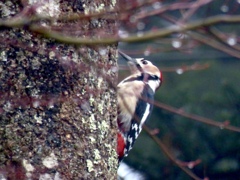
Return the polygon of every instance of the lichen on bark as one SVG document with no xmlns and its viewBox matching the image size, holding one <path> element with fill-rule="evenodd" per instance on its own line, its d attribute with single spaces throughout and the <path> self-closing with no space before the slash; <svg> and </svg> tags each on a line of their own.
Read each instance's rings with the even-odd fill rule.
<svg viewBox="0 0 240 180">
<path fill-rule="evenodd" d="M 17 177 L 21 179 L 42 179 L 46 178 L 55 179 L 112 179 L 116 178 L 117 158 L 115 150 L 116 124 L 116 113 L 117 105 L 115 84 L 117 76 L 116 67 L 116 45 L 88 47 L 84 46 L 75 46 L 58 43 L 51 39 L 46 39 L 24 27 L 1 30 L 0 36 L 1 42 L 6 42 L 0 44 L 0 147 L 0 173 L 1 177 L 12 179 Z M 84 20 L 78 23 L 82 26 L 68 34 L 80 36 L 89 31 L 95 31 L 99 27 L 113 28 L 110 32 L 114 32 L 114 23 L 101 19 L 96 18 L 95 20 Z M 9 18 L 21 12 L 29 1 L 8 1 L 4 4 L 0 3 L 2 10 L 0 14 L 1 18 Z M 56 12 L 73 13 L 72 4 L 55 0 L 58 4 Z M 74 22 L 58 23 L 54 22 L 53 28 L 66 33 L 67 27 L 74 26 Z M 98 6 L 99 1 L 84 1 L 89 8 Z M 111 2 L 101 1 L 104 6 L 110 6 Z"/>
</svg>

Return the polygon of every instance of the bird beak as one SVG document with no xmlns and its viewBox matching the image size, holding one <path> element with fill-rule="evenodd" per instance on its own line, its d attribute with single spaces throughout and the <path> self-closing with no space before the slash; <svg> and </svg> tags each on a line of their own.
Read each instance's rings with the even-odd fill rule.
<svg viewBox="0 0 240 180">
<path fill-rule="evenodd" d="M 136 64 L 137 63 L 135 59 L 133 58 L 132 58 L 126 54 L 118 50 L 119 54 L 127 61 L 130 62 L 128 61 L 135 63 Z"/>
<path fill-rule="evenodd" d="M 118 50 L 119 54 L 127 61 L 130 66 L 131 71 L 136 71 L 137 70 L 141 72 L 142 72 L 142 69 L 138 63 L 135 58 L 132 58 L 121 51 Z M 132 67 L 133 66 L 135 67 Z"/>
</svg>

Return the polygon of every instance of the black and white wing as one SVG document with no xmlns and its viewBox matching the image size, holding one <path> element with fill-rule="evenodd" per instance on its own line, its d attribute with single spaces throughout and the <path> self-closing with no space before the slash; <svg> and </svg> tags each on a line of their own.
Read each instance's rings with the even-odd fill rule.
<svg viewBox="0 0 240 180">
<path fill-rule="evenodd" d="M 152 102 L 154 98 L 154 93 L 153 91 L 148 84 L 146 84 L 142 93 L 142 95 L 139 99 L 137 103 L 137 107 L 132 120 L 131 121 L 131 126 L 129 131 L 126 136 L 126 144 L 124 152 L 125 156 L 127 156 L 129 151 L 131 150 L 134 144 L 142 129 L 142 126 L 146 121 L 149 117 L 153 108 Z"/>
</svg>

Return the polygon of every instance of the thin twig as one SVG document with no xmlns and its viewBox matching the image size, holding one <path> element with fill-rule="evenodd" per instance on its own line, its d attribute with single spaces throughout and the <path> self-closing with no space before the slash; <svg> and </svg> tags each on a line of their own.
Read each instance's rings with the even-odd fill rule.
<svg viewBox="0 0 240 180">
<path fill-rule="evenodd" d="M 148 32 L 142 35 L 143 36 L 136 35 L 132 35 L 128 37 L 116 37 L 110 38 L 112 37 L 96 38 L 81 38 L 69 36 L 66 35 L 55 31 L 52 31 L 47 28 L 41 27 L 37 25 L 31 25 L 30 28 L 32 31 L 36 32 L 45 36 L 45 37 L 52 38 L 58 41 L 69 44 L 84 45 L 82 44 L 89 45 L 114 44 L 114 43 L 121 42 L 129 42 L 127 43 L 138 42 L 147 41 L 166 36 L 170 35 L 174 33 L 178 33 L 190 30 L 193 30 L 204 26 L 208 26 L 220 23 L 235 23 L 240 22 L 240 15 L 231 16 L 225 15 L 219 15 L 204 19 L 203 19 L 193 22 L 180 26 L 173 26 L 166 28 L 160 29 L 156 31 L 152 32 Z"/>
<path fill-rule="evenodd" d="M 188 32 L 186 33 L 194 39 L 200 42 L 208 45 L 212 47 L 228 54 L 235 57 L 240 58 L 240 54 L 239 51 L 238 51 L 233 48 L 226 45 L 219 41 L 214 39 L 215 38 L 208 37 L 207 34 L 204 34 L 204 35 L 200 33 L 196 32 Z M 209 40 L 210 39 L 212 40 Z"/>
<path fill-rule="evenodd" d="M 140 13 L 138 15 L 134 15 L 136 16 L 136 20 L 142 19 L 147 17 L 161 14 L 165 13 L 167 11 L 172 11 L 186 9 L 190 9 L 196 7 L 196 6 L 195 2 L 179 2 L 175 3 L 165 5 L 162 5 L 161 8 L 155 9 L 157 10 L 153 10 L 150 12 L 146 12 L 148 13 L 144 12 Z M 206 3 L 208 3 L 207 1 Z"/>
<path fill-rule="evenodd" d="M 158 145 L 166 156 L 177 166 L 188 175 L 194 179 L 197 180 L 203 180 L 197 176 L 191 171 L 185 167 L 180 164 L 178 160 L 174 158 L 172 154 L 170 153 L 168 149 L 161 140 L 161 139 L 151 133 L 152 130 L 145 125 L 144 124 L 143 128 L 148 134 Z"/>
<path fill-rule="evenodd" d="M 178 24 L 183 24 L 192 16 L 193 16 L 194 13 L 202 6 L 207 4 L 211 2 L 213 0 L 197 0 L 197 1 L 193 3 L 192 7 L 191 7 L 183 14 L 183 18 L 181 18 L 178 22 Z"/>
<path fill-rule="evenodd" d="M 171 106 L 158 102 L 154 102 L 154 104 L 155 106 L 168 111 L 190 119 L 192 119 L 196 121 L 217 127 L 221 128 L 219 129 L 223 129 L 230 130 L 236 132 L 240 132 L 240 128 L 233 126 L 229 125 L 229 122 L 219 122 L 212 120 L 211 119 L 200 116 L 193 114 L 187 113 L 182 110 L 180 110 Z"/>
<path fill-rule="evenodd" d="M 197 41 L 203 43 L 221 51 L 222 51 L 230 55 L 235 57 L 240 58 L 240 53 L 233 48 L 228 45 L 225 44 L 220 41 L 218 41 L 211 37 L 208 37 L 208 33 L 206 31 L 204 35 L 198 32 L 188 31 L 187 30 L 186 34 L 190 36 Z M 173 23 L 180 25 L 178 26 L 184 26 L 182 25 L 177 23 L 179 22 L 172 17 L 164 15 L 162 15 L 162 17 L 168 20 Z M 201 26 L 206 28 L 206 27 L 210 28 L 208 24 L 208 27 L 207 25 L 205 26 Z M 211 39 L 211 41 L 208 40 Z"/>
<path fill-rule="evenodd" d="M 181 70 L 182 74 L 184 72 L 190 71 L 203 70 L 209 68 L 210 65 L 208 63 L 202 64 L 195 63 L 191 65 L 184 65 L 176 67 L 165 67 L 161 68 L 161 72 L 176 72 L 180 70 Z M 130 69 L 128 67 L 123 65 L 119 65 L 119 69 L 122 70 L 126 70 Z"/>
<path fill-rule="evenodd" d="M 238 51 L 240 51 L 240 47 L 238 43 L 237 45 L 237 36 L 236 34 L 236 38 L 234 32 L 231 36 L 231 34 L 227 34 L 218 30 L 216 30 L 218 29 L 213 27 L 211 28 L 207 28 L 208 32 L 210 32 L 212 36 L 227 46 L 234 49 Z M 229 38 L 235 38 L 236 41 L 235 40 L 235 44 L 233 43 L 234 44 L 230 44 L 228 41 Z"/>
</svg>

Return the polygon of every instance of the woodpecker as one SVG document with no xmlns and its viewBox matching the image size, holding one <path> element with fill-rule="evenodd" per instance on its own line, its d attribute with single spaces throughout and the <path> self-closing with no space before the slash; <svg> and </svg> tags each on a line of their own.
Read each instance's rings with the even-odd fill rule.
<svg viewBox="0 0 240 180">
<path fill-rule="evenodd" d="M 155 66 L 149 61 L 142 58 L 132 58 L 120 51 L 119 53 L 128 63 L 131 73 L 131 75 L 126 78 L 119 83 L 117 87 L 118 112 L 117 125 L 118 123 L 117 145 L 117 149 L 119 164 L 125 156 L 126 157 L 133 146 L 142 129 L 142 126 L 147 119 L 148 119 L 153 107 L 152 103 L 154 98 L 155 91 L 159 88 L 162 82 L 162 75 L 159 69 Z"/>
</svg>

